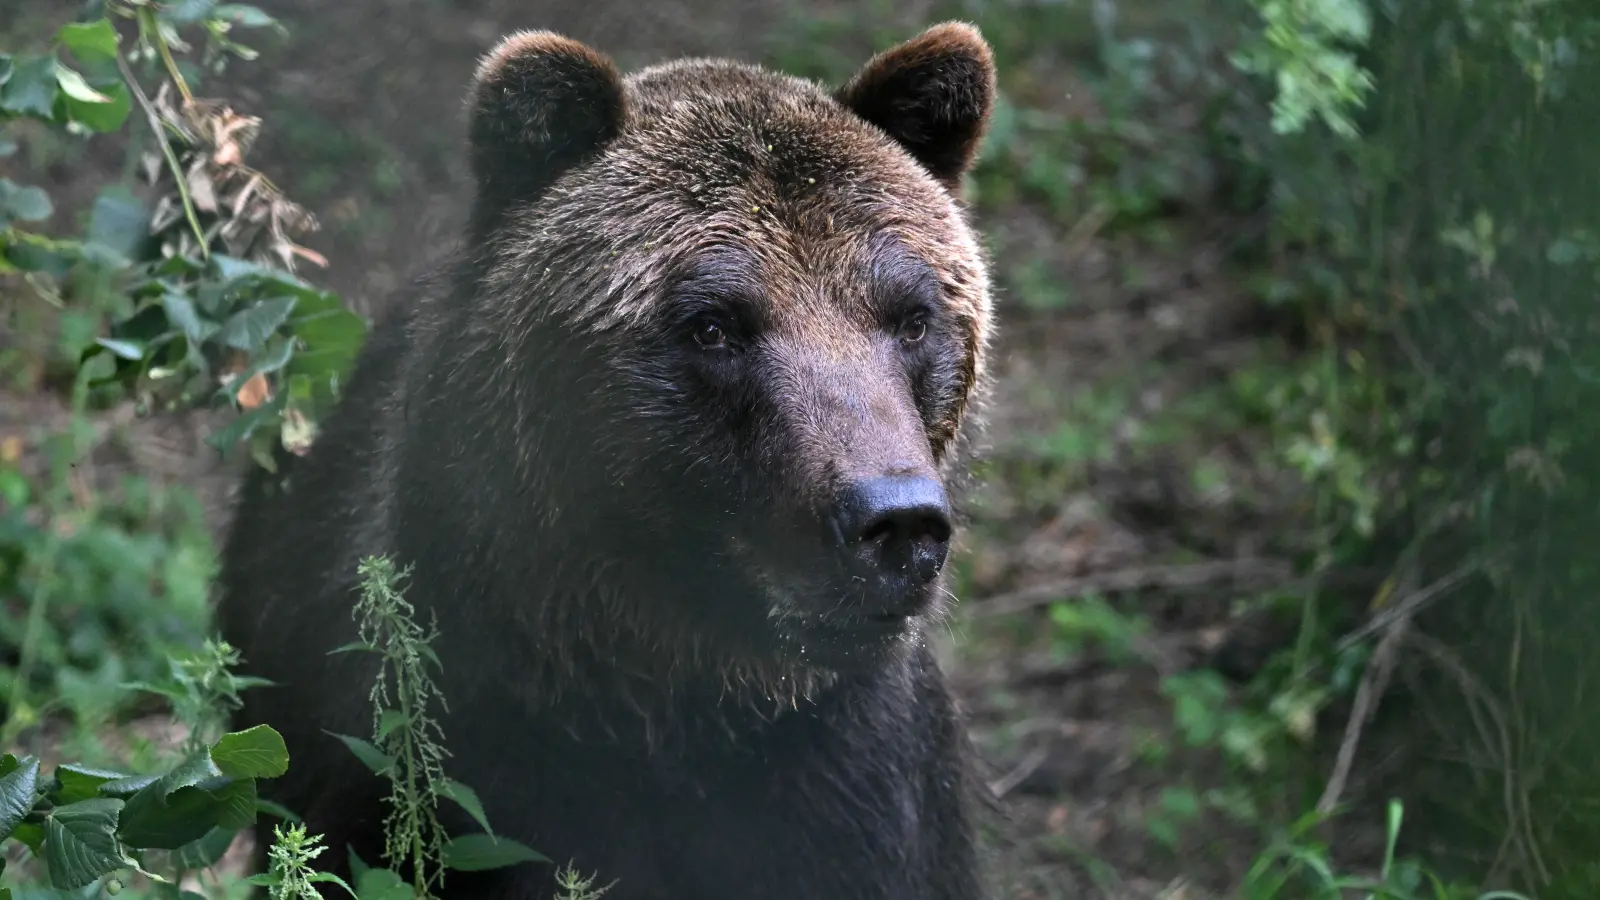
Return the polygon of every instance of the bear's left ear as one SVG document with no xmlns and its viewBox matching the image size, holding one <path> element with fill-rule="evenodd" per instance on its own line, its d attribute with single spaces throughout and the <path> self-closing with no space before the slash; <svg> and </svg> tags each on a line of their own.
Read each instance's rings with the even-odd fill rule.
<svg viewBox="0 0 1600 900">
<path fill-rule="evenodd" d="M 834 95 L 840 103 L 886 132 L 952 191 L 958 190 L 961 177 L 973 163 L 987 127 L 995 96 L 995 71 L 992 53 L 976 26 L 949 21 L 930 28 L 914 38 L 875 56 Z"/>
<path fill-rule="evenodd" d="M 527 31 L 506 37 L 479 62 L 470 100 L 469 138 L 472 168 L 478 184 L 479 218 L 490 219 L 511 203 L 534 200 L 562 174 L 600 153 L 623 130 L 626 108 L 622 78 L 615 64 L 605 55 L 576 40 L 546 31 Z"/>
</svg>

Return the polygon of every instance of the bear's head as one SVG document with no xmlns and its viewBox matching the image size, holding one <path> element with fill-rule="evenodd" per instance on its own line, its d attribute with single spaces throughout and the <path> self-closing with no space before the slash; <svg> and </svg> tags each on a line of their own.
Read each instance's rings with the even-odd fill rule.
<svg viewBox="0 0 1600 900">
<path fill-rule="evenodd" d="M 478 311 L 457 322 L 462 356 L 479 359 L 492 405 L 515 424 L 515 483 L 542 526 L 565 534 L 566 569 L 590 573 L 592 610 L 547 613 L 606 622 L 699 659 L 841 668 L 880 659 L 915 640 L 944 606 L 940 582 L 953 530 L 948 489 L 983 372 L 992 314 L 985 255 L 955 195 L 985 131 L 995 91 L 992 57 L 976 28 L 951 22 L 871 58 L 845 85 L 831 88 L 731 61 L 681 60 L 622 76 L 607 58 L 581 43 L 545 32 L 513 34 L 482 60 L 470 100 L 470 145 L 477 186 L 471 232 Z M 472 434 L 457 434 L 458 453 L 471 454 Z"/>
</svg>

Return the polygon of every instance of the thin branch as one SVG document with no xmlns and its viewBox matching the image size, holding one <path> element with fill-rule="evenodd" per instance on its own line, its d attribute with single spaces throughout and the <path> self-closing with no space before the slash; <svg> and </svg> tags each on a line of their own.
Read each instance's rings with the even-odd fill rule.
<svg viewBox="0 0 1600 900">
<path fill-rule="evenodd" d="M 1350 633 L 1340 639 L 1336 649 L 1342 651 L 1371 635 L 1384 630 L 1403 619 L 1410 619 L 1426 605 L 1446 595 L 1461 585 L 1484 565 L 1484 559 L 1474 559 L 1464 564 L 1449 574 L 1419 590 L 1408 592 L 1396 603 L 1376 615 Z"/>
<path fill-rule="evenodd" d="M 142 28 L 151 38 L 158 50 L 168 74 L 177 88 L 186 106 L 192 104 L 194 99 L 173 57 L 169 46 L 160 32 L 158 23 L 149 7 L 139 10 L 139 21 Z"/>
<path fill-rule="evenodd" d="M 131 93 L 145 114 L 149 125 L 171 172 L 188 221 L 198 241 L 202 258 L 209 260 L 209 245 L 188 190 L 184 171 L 166 137 L 166 128 L 160 116 L 145 94 L 123 56 L 119 52 L 115 57 L 119 69 Z"/>
<path fill-rule="evenodd" d="M 1357 690 L 1330 778 L 1316 806 L 1317 813 L 1324 816 L 1330 814 L 1337 805 L 1345 789 L 1362 735 L 1389 683 L 1400 648 L 1408 634 L 1414 604 L 1404 608 L 1400 617 L 1393 620 L 1368 661 Z M 1414 574 L 1408 572 L 1407 579 L 1414 578 Z"/>
<path fill-rule="evenodd" d="M 1049 756 L 1049 748 L 1045 744 L 1034 748 L 1020 763 L 1005 774 L 988 784 L 988 788 L 996 799 L 1002 799 L 1041 767 Z"/>
</svg>

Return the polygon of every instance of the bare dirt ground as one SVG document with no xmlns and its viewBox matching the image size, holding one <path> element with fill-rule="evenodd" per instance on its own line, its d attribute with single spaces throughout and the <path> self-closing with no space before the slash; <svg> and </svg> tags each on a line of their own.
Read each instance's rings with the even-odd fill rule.
<svg viewBox="0 0 1600 900">
<path fill-rule="evenodd" d="M 1163 224 L 1164 240 L 1131 236 L 1087 223 L 1059 223 L 1020 200 L 982 213 L 984 229 L 1007 235 L 995 265 L 1003 290 L 987 471 L 961 561 L 963 605 L 948 650 L 952 673 L 1008 816 L 1000 842 L 1013 897 L 1200 898 L 1236 880 L 1254 847 L 1216 829 L 1168 848 L 1153 840 L 1148 819 L 1171 775 L 1147 763 L 1149 745 L 1172 742 L 1170 702 L 1158 691 L 1161 677 L 1207 664 L 1231 621 L 1230 590 L 1283 578 L 1284 516 L 1293 514 L 1294 492 L 1262 462 L 1267 451 L 1251 433 L 1214 418 L 1206 399 L 1259 350 L 1260 334 L 1243 293 L 1222 265 L 1228 218 L 1194 207 Z M 206 93 L 223 94 L 267 123 L 252 160 L 322 218 L 324 230 L 308 242 L 333 262 L 325 273 L 307 272 L 369 312 L 450 240 L 464 200 L 462 95 L 476 58 L 501 34 L 519 27 L 553 28 L 605 48 L 627 67 L 686 53 L 766 58 L 788 35 L 793 10 L 778 2 L 620 3 L 562 0 L 530 4 L 499 0 L 277 0 L 259 4 L 291 25 L 295 39 Z M 117 460 L 199 486 L 217 523 L 226 514 L 228 473 L 200 442 L 198 422 L 138 422 Z M 1149 621 L 1125 658 L 1055 644 L 1044 602 L 1095 593 L 1116 594 L 1116 605 Z M 1073 296 L 1064 309 L 1034 312 L 1021 303 L 1023 263 L 1041 263 Z M 1065 49 L 1060 57 L 1030 62 L 1031 89 L 1092 115 L 1093 98 L 1046 80 L 1075 66 Z M 32 422 L 52 414 L 44 398 L 5 398 L 6 416 Z M 907 37 L 928 20 L 926 2 L 894 11 Z"/>
</svg>

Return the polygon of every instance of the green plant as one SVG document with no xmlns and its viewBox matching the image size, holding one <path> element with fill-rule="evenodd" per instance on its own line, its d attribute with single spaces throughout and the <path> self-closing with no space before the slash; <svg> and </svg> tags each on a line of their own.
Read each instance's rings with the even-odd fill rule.
<svg viewBox="0 0 1600 900">
<path fill-rule="evenodd" d="M 89 727 L 108 719 L 127 696 L 118 686 L 125 680 L 159 677 L 166 654 L 198 645 L 207 622 L 206 593 L 212 567 L 209 542 L 199 510 L 188 495 L 132 476 L 104 491 L 89 491 L 71 464 L 94 439 L 88 427 L 73 427 L 45 442 L 51 460 L 44 474 L 25 473 L 18 465 L 0 463 L 0 480 L 7 501 L 0 510 L 0 598 L 15 599 L 24 614 L 0 613 L 0 642 L 16 654 L 14 665 L 0 666 L 0 684 L 7 706 L 5 736 L 9 739 L 54 713 L 67 712 Z"/>
<path fill-rule="evenodd" d="M 90 457 L 134 440 L 110 423 L 116 409 L 163 413 L 221 404 L 240 414 L 208 440 L 220 450 L 245 442 L 256 459 L 269 466 L 274 443 L 303 453 L 364 336 L 365 324 L 332 295 L 310 287 L 292 274 L 295 260 L 321 258 L 291 240 L 316 222 L 242 160 L 261 124 L 191 92 L 200 71 L 182 63 L 185 30 L 202 32 L 201 68 L 217 72 L 229 58 L 253 58 L 254 52 L 231 37 L 238 29 L 278 27 L 269 16 L 244 5 L 107 0 L 87 4 L 79 21 L 62 26 L 43 52 L 0 55 L 0 156 L 14 154 L 22 140 L 104 141 L 138 122 L 152 139 L 137 168 L 144 184 L 107 186 L 91 202 L 82 234 L 68 234 L 46 190 L 0 178 L 0 290 L 7 298 L 5 323 L 20 338 L 0 361 L 23 388 L 58 389 L 66 395 L 63 421 L 25 440 L 9 435 L 0 466 L 0 597 L 22 601 L 21 621 L 0 613 L 0 637 L 19 658 L 8 676 L 6 737 L 13 737 L 51 712 L 70 711 L 89 725 L 110 715 L 117 682 L 155 678 L 168 650 L 199 645 L 212 553 L 197 507 L 183 492 L 128 477 L 118 490 L 85 477 Z"/>
<path fill-rule="evenodd" d="M 1128 615 L 1112 607 L 1102 597 L 1090 595 L 1050 605 L 1050 618 L 1055 627 L 1052 633 L 1052 652 L 1063 658 L 1080 654 L 1090 642 L 1096 645 L 1114 662 L 1121 664 L 1137 658 L 1140 641 L 1148 630 L 1148 623 L 1139 617 Z"/>
<path fill-rule="evenodd" d="M 274 826 L 274 840 L 268 851 L 269 868 L 267 873 L 247 879 L 250 883 L 266 887 L 272 900 L 322 900 L 320 892 L 314 887 L 318 883 L 336 883 L 355 897 L 355 892 L 339 876 L 314 870 L 310 864 L 325 851 L 320 835 L 308 836 L 305 827 L 299 823 L 286 826 Z"/>
<path fill-rule="evenodd" d="M 231 714 L 243 705 L 238 692 L 251 687 L 271 685 L 267 680 L 234 674 L 232 668 L 241 662 L 238 651 L 223 640 L 206 638 L 198 655 L 169 658 L 169 677 L 160 681 L 131 683 L 128 687 L 164 696 L 172 705 L 173 715 L 189 729 L 184 744 L 185 752 L 195 753 L 215 739 L 214 735 L 224 730 Z"/>
<path fill-rule="evenodd" d="M 1459 884 L 1447 883 L 1440 875 L 1416 860 L 1396 857 L 1404 807 L 1396 800 L 1388 804 L 1384 857 L 1375 876 L 1341 874 L 1329 857 L 1329 848 L 1310 834 L 1321 818 L 1311 813 L 1297 821 L 1257 857 L 1236 891 L 1239 900 L 1277 900 L 1290 897 L 1311 900 L 1342 900 L 1356 892 L 1368 900 L 1529 900 L 1520 893 L 1508 891 L 1482 891 Z"/>
<path fill-rule="evenodd" d="M 1277 92 L 1272 104 L 1274 129 L 1282 133 L 1298 132 L 1315 116 L 1341 137 L 1354 137 L 1357 128 L 1348 110 L 1359 106 L 1373 88 L 1372 76 L 1358 63 L 1350 48 L 1362 46 L 1370 37 L 1371 21 L 1365 0 L 1252 0 L 1265 25 L 1261 36 L 1234 56 L 1235 63 L 1243 72 L 1274 77 Z"/>
<path fill-rule="evenodd" d="M 0 869 L 13 880 L 18 873 L 44 882 L 57 891 L 74 891 L 103 879 L 109 894 L 122 891 L 125 872 L 144 877 L 154 896 L 177 900 L 185 877 L 215 865 L 240 831 L 252 826 L 259 810 L 277 811 L 257 798 L 256 780 L 281 776 L 287 770 L 288 756 L 282 737 L 266 725 L 203 740 L 190 740 L 157 773 L 133 774 L 74 763 L 59 764 L 45 777 L 38 757 L 8 753 L 0 758 L 0 844 L 25 847 L 19 866 Z M 219 691 L 192 684 L 180 695 L 197 722 L 211 723 L 233 699 L 227 690 Z M 211 645 L 205 658 L 172 660 L 174 671 L 207 673 L 211 682 L 232 678 L 227 669 L 238 660 L 221 645 Z M 5 886 L 0 892 L 9 897 L 13 887 Z"/>
<path fill-rule="evenodd" d="M 409 897 L 426 898 L 441 884 L 446 870 L 486 870 L 548 859 L 520 842 L 494 834 L 478 796 L 469 786 L 446 777 L 442 766 L 447 757 L 442 730 L 430 711 L 430 704 L 445 704 L 429 670 L 442 665 L 431 644 L 437 633 L 416 623 L 414 606 L 404 598 L 401 586 L 408 573 L 386 557 L 368 557 L 358 565 L 363 589 L 354 613 L 360 625 L 358 641 L 334 651 L 374 653 L 381 660 L 371 693 L 374 710 L 373 741 L 343 734 L 337 736 L 375 774 L 390 781 L 384 857 L 395 869 L 375 869 L 360 863 L 356 892 L 365 900 L 372 891 L 400 886 Z M 452 800 L 483 828 L 483 832 L 448 836 L 436 816 L 440 798 Z M 409 866 L 412 880 L 406 885 L 396 870 Z"/>
</svg>

